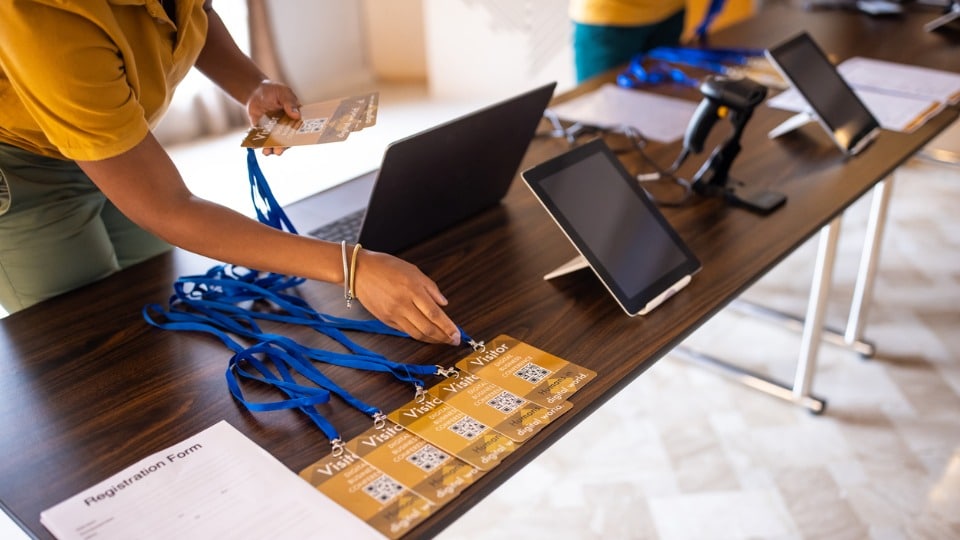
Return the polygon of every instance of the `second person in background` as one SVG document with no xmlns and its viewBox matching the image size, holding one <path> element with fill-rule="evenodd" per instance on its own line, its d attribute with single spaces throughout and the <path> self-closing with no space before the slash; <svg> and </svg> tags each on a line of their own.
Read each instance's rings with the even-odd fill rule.
<svg viewBox="0 0 960 540">
<path fill-rule="evenodd" d="M 658 46 L 679 45 L 684 28 L 685 14 L 685 0 L 570 0 L 569 15 L 573 23 L 573 44 L 576 75 L 578 83 L 625 63 L 635 56 Z"/>
</svg>

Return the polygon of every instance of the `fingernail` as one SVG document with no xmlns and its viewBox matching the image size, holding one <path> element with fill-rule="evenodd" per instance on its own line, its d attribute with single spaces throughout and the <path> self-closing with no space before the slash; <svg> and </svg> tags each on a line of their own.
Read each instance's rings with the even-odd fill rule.
<svg viewBox="0 0 960 540">
<path fill-rule="evenodd" d="M 459 332 L 455 332 L 450 334 L 450 337 L 453 345 L 459 345 L 461 340 L 461 337 Z"/>
</svg>

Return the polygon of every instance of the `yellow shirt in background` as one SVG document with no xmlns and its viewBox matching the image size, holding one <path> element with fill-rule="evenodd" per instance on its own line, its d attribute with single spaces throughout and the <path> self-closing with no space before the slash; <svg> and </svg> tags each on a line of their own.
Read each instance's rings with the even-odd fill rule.
<svg viewBox="0 0 960 540">
<path fill-rule="evenodd" d="M 570 0 L 569 15 L 574 22 L 583 24 L 619 26 L 638 26 L 656 23 L 664 20 L 675 14 L 685 7 L 685 0 Z"/>
<path fill-rule="evenodd" d="M 177 23 L 170 20 L 159 0 L 2 0 L 0 7 L 0 142 L 50 157 L 75 160 L 99 160 L 119 155 L 137 145 L 158 121 L 169 105 L 174 89 L 194 64 L 206 39 L 207 19 L 202 0 L 177 0 Z"/>
</svg>

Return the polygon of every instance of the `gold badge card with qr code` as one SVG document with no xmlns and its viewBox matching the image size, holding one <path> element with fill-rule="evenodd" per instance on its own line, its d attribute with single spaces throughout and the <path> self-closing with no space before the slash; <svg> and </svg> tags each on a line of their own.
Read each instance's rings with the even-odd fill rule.
<svg viewBox="0 0 960 540">
<path fill-rule="evenodd" d="M 441 505 L 446 503 L 483 474 L 483 472 L 458 458 L 434 446 L 395 423 L 389 422 L 382 429 L 372 427 L 348 442 L 346 448 L 367 462 L 436 504 Z"/>
<path fill-rule="evenodd" d="M 350 133 L 375 125 L 378 108 L 378 92 L 353 96 L 305 105 L 300 108 L 301 118 L 297 121 L 281 113 L 263 116 L 258 125 L 251 128 L 241 144 L 242 147 L 260 148 L 265 147 L 286 147 L 346 141 Z"/>
<path fill-rule="evenodd" d="M 422 401 L 412 401 L 387 415 L 390 420 L 401 425 L 433 445 L 458 457 L 472 466 L 485 471 L 494 468 L 503 457 L 518 448 L 512 440 L 434 396 L 426 395 Z"/>
<path fill-rule="evenodd" d="M 389 538 L 398 538 L 427 518 L 437 507 L 428 500 L 350 452 L 346 451 L 338 457 L 329 455 L 301 471 L 299 475 L 328 497 Z"/>
<path fill-rule="evenodd" d="M 545 407 L 527 400 L 475 375 L 461 370 L 459 377 L 447 379 L 429 389 L 428 394 L 438 397 L 446 403 L 460 410 L 518 443 L 524 442 L 538 432 L 550 422 L 572 408 L 572 403 L 565 400 L 553 406 Z"/>
<path fill-rule="evenodd" d="M 558 405 L 585 384 L 597 376 L 595 372 L 543 351 L 506 335 L 501 335 L 485 345 L 485 350 L 471 354 L 457 362 L 456 367 L 500 386 L 506 390 L 547 408 Z"/>
</svg>

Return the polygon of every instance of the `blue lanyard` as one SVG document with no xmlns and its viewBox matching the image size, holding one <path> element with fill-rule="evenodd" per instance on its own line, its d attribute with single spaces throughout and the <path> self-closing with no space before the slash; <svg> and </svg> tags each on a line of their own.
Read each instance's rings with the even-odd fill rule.
<svg viewBox="0 0 960 540">
<path fill-rule="evenodd" d="M 317 411 L 316 405 L 329 402 L 331 393 L 372 418 L 376 427 L 384 427 L 386 418 L 381 410 L 356 398 L 322 373 L 313 363 L 318 362 L 360 370 L 389 373 L 399 380 L 413 385 L 416 390 L 415 400 L 425 398 L 424 382 L 419 377 L 439 375 L 448 377 L 457 375 L 457 370 L 436 365 L 405 364 L 392 361 L 380 354 L 360 346 L 348 337 L 343 331 L 356 331 L 410 338 L 407 334 L 392 328 L 378 320 L 353 320 L 319 313 L 301 298 L 284 291 L 304 283 L 304 278 L 262 272 L 230 265 L 217 265 L 202 275 L 180 277 L 174 284 L 174 291 L 166 309 L 156 303 L 143 307 L 143 317 L 150 325 L 169 330 L 202 332 L 215 336 L 234 352 L 226 371 L 227 384 L 232 396 L 253 412 L 297 408 L 308 416 L 328 437 L 337 456 L 342 450 L 342 442 L 334 426 Z M 251 193 L 258 220 L 275 228 L 296 234 L 296 230 L 273 195 L 258 163 L 253 149 L 248 149 L 247 161 Z M 257 320 L 306 326 L 332 339 L 347 350 L 342 353 L 303 346 L 284 336 L 263 331 Z M 288 398 L 265 404 L 245 400 L 239 380 L 255 381 L 275 387 Z M 484 342 L 476 342 L 460 329 L 461 339 L 478 351 L 484 351 Z M 266 303 L 268 310 L 249 309 L 241 305 L 251 303 Z M 311 387 L 296 382 L 294 372 L 317 386 Z M 233 336 L 253 341 L 253 346 L 243 346 Z"/>
<path fill-rule="evenodd" d="M 664 62 L 658 62 L 650 67 L 644 67 L 642 57 L 638 56 L 631 61 L 627 70 L 619 74 L 617 78 L 617 85 L 626 88 L 636 88 L 641 86 L 671 82 L 688 86 L 699 86 L 699 81 L 687 75 L 683 71 Z"/>
<path fill-rule="evenodd" d="M 702 43 L 706 43 L 706 36 L 710 26 L 716 17 L 723 9 L 725 1 L 723 0 L 711 0 L 704 18 L 694 31 L 698 42 Z"/>
<path fill-rule="evenodd" d="M 343 453 L 343 443 L 338 431 L 326 418 L 317 411 L 316 405 L 329 401 L 330 392 L 322 388 L 312 388 L 296 383 L 290 371 L 283 361 L 286 357 L 285 353 L 269 349 L 267 345 L 261 344 L 239 352 L 231 358 L 226 373 L 227 384 L 233 396 L 250 410 L 256 412 L 296 408 L 308 416 L 326 435 L 332 447 L 332 454 L 337 457 Z M 251 402 L 245 399 L 236 375 L 252 380 L 264 382 L 284 392 L 290 399 L 264 404 Z M 255 355 L 259 353 L 265 354 L 265 359 L 270 359 L 280 376 L 278 377 L 262 362 Z M 385 415 L 378 411 L 375 417 L 375 425 L 381 426 L 385 424 Z M 250 364 L 260 375 L 259 377 L 242 368 L 244 363 Z"/>
<path fill-rule="evenodd" d="M 644 55 L 637 55 L 631 61 L 627 69 L 617 76 L 617 85 L 626 88 L 637 88 L 643 85 L 650 85 L 671 82 L 694 87 L 699 86 L 699 81 L 671 64 L 681 64 L 720 74 L 729 74 L 731 65 L 743 66 L 748 64 L 751 59 L 763 56 L 763 49 L 737 48 L 722 48 L 700 49 L 680 47 L 657 47 L 649 51 Z"/>
<path fill-rule="evenodd" d="M 280 230 L 285 230 L 296 235 L 297 231 L 273 195 L 268 183 L 260 168 L 253 148 L 247 148 L 247 154 L 248 176 L 251 189 L 251 196 L 257 216 L 259 221 Z"/>
<path fill-rule="evenodd" d="M 646 56 L 652 59 L 688 65 L 704 69 L 721 74 L 726 72 L 730 64 L 742 66 L 747 65 L 752 58 L 763 57 L 763 49 L 739 48 L 706 48 L 702 49 L 681 47 L 665 47 L 651 49 Z"/>
</svg>

